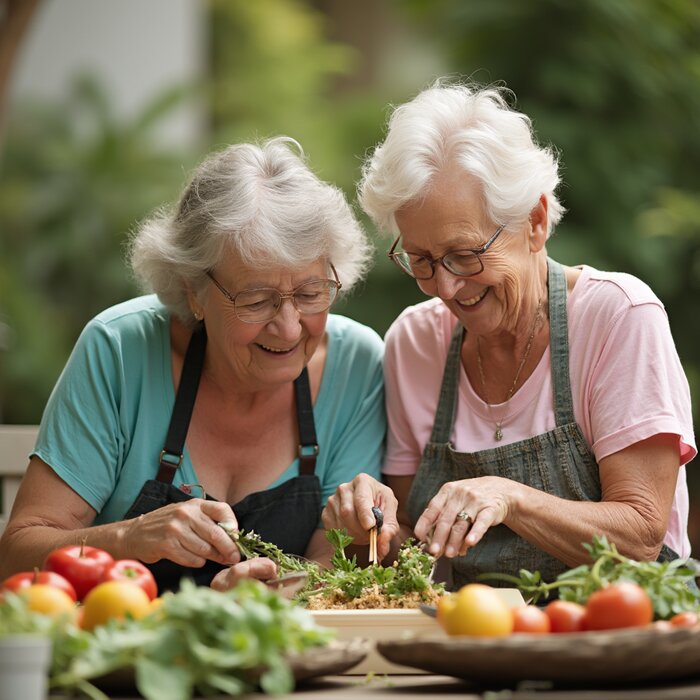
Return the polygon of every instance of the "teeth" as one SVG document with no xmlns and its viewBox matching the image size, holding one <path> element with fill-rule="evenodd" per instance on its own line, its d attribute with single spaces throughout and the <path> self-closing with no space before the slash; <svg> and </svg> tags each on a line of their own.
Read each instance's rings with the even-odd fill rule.
<svg viewBox="0 0 700 700">
<path fill-rule="evenodd" d="M 479 302 L 484 297 L 488 290 L 488 286 L 478 295 L 470 298 L 462 300 L 457 300 L 457 303 L 463 306 L 471 306 Z"/>
<path fill-rule="evenodd" d="M 262 348 L 268 351 L 276 353 L 284 353 L 289 351 L 289 349 L 285 349 L 275 348 L 263 345 L 264 344 L 259 344 Z"/>
</svg>

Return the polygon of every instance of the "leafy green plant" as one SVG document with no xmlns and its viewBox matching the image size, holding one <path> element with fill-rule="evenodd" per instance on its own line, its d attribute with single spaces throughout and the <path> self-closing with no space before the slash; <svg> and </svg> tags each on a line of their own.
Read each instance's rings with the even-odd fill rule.
<svg viewBox="0 0 700 700">
<path fill-rule="evenodd" d="M 328 643 L 334 637 L 331 630 L 317 626 L 307 611 L 292 604 L 256 581 L 245 580 L 229 591 L 221 592 L 184 581 L 178 593 L 164 596 L 162 606 L 153 614 L 141 620 L 114 621 L 95 629 L 93 634 L 76 630 L 67 639 L 52 675 L 51 686 L 56 689 L 78 688 L 95 700 L 106 697 L 89 682 L 119 669 L 130 668 L 134 670 L 136 687 L 146 700 L 189 700 L 195 693 L 237 695 L 253 691 L 258 686 L 266 693 L 287 693 L 294 688 L 294 680 L 289 661 L 290 656 Z"/>
<path fill-rule="evenodd" d="M 631 581 L 643 587 L 651 598 L 656 619 L 666 619 L 679 612 L 690 610 L 700 611 L 700 597 L 693 583 L 700 570 L 697 562 L 691 559 L 679 559 L 667 562 L 641 562 L 623 556 L 605 536 L 594 536 L 591 544 L 584 543 L 583 547 L 589 552 L 593 561 L 592 565 L 582 565 L 562 573 L 553 582 L 543 582 L 540 573 L 521 569 L 518 576 L 500 573 L 481 574 L 480 579 L 508 581 L 518 587 L 526 598 L 533 603 L 548 598 L 552 591 L 557 590 L 560 598 L 584 604 L 593 592 L 619 581 Z"/>
<path fill-rule="evenodd" d="M 48 616 L 33 612 L 29 608 L 25 598 L 10 591 L 3 591 L 3 601 L 0 604 L 0 638 L 15 635 L 34 634 L 46 636 L 52 636 L 54 630 L 58 623 Z"/>
</svg>

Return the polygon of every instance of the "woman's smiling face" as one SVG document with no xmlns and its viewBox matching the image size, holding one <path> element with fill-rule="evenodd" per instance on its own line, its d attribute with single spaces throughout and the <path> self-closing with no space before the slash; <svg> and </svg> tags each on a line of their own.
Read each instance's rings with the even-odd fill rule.
<svg viewBox="0 0 700 700">
<path fill-rule="evenodd" d="M 434 275 L 430 280 L 418 280 L 419 285 L 426 294 L 439 297 L 467 329 L 481 335 L 513 330 L 522 302 L 523 284 L 530 258 L 528 245 L 522 224 L 509 224 L 481 258 L 485 269 L 472 277 L 462 277 L 452 274 L 439 263 L 434 266 Z M 435 176 L 426 195 L 409 202 L 396 212 L 396 221 L 401 233 L 401 243 L 403 250 L 433 259 L 455 251 L 481 248 L 504 222 L 490 221 L 484 207 L 481 183 L 476 178 L 456 168 L 450 168 Z"/>
<path fill-rule="evenodd" d="M 312 314 L 300 314 L 290 299 L 284 299 L 276 315 L 269 322 L 247 323 L 240 320 L 235 313 L 233 304 L 212 281 L 206 293 L 203 308 L 209 342 L 208 346 L 213 370 L 220 376 L 231 376 L 240 388 L 247 387 L 253 390 L 289 382 L 297 378 L 316 350 L 324 335 L 328 311 Z M 274 268 L 267 270 L 256 270 L 244 265 L 236 255 L 232 253 L 226 256 L 213 272 L 217 281 L 233 296 L 248 289 L 273 288 L 284 294 L 311 280 L 325 279 L 329 277 L 329 266 L 326 261 L 320 260 L 301 270 Z"/>
</svg>

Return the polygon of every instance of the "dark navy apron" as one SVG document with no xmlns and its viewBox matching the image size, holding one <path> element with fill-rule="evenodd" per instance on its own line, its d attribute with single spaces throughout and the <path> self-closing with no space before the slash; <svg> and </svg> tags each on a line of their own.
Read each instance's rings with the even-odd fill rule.
<svg viewBox="0 0 700 700">
<path fill-rule="evenodd" d="M 466 331 L 460 324 L 456 324 L 447 358 L 432 435 L 426 446 L 408 497 L 408 511 L 413 526 L 443 483 L 484 476 L 498 476 L 514 480 L 566 500 L 585 501 L 601 501 L 601 488 L 598 465 L 575 418 L 570 384 L 567 309 L 567 285 L 564 270 L 557 262 L 548 259 L 548 275 L 551 372 L 556 425 L 553 430 L 524 440 L 471 453 L 457 452 L 450 441 L 457 410 L 457 394 L 461 369 L 461 348 Z M 540 572 L 544 581 L 551 581 L 570 567 L 527 541 L 502 523 L 490 528 L 479 543 L 464 556 L 449 560 L 448 588 L 455 589 L 474 581 L 480 573 L 502 572 L 517 576 L 520 569 Z M 660 562 L 674 559 L 678 556 L 664 543 L 659 558 Z M 490 580 L 489 585 L 508 586 L 513 584 Z"/>
<path fill-rule="evenodd" d="M 321 492 L 319 479 L 314 472 L 318 452 L 308 372 L 305 367 L 294 383 L 299 436 L 299 475 L 274 488 L 250 494 L 232 506 L 240 529 L 258 533 L 263 541 L 271 542 L 289 554 L 304 555 L 309 541 L 320 521 L 321 509 Z M 202 322 L 194 331 L 188 345 L 165 445 L 161 453 L 156 478 L 147 480 L 124 518 L 130 519 L 152 511 L 172 503 L 182 502 L 194 497 L 173 485 L 174 477 L 183 459 L 185 442 L 203 367 L 207 338 L 205 327 Z M 169 590 L 178 590 L 181 578 L 193 579 L 198 585 L 209 585 L 214 575 L 226 567 L 209 559 L 202 568 L 183 567 L 165 558 L 148 566 L 155 576 L 160 593 Z"/>
</svg>

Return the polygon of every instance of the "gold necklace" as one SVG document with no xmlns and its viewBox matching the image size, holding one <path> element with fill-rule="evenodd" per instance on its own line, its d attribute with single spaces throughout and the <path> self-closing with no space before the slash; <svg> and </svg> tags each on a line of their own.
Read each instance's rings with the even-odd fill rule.
<svg viewBox="0 0 700 700">
<path fill-rule="evenodd" d="M 542 299 L 540 299 L 533 322 L 531 330 L 525 350 L 518 367 L 512 384 L 508 392 L 505 402 L 507 404 L 512 397 L 522 371 L 531 349 L 536 331 L 542 308 Z M 490 417 L 496 428 L 494 435 L 495 440 L 500 441 L 503 437 L 502 426 L 508 416 L 507 412 L 499 421 L 495 419 L 492 412 L 492 405 L 488 400 L 486 393 L 486 385 L 480 350 L 480 341 L 477 335 L 477 364 L 483 393 Z"/>
</svg>

